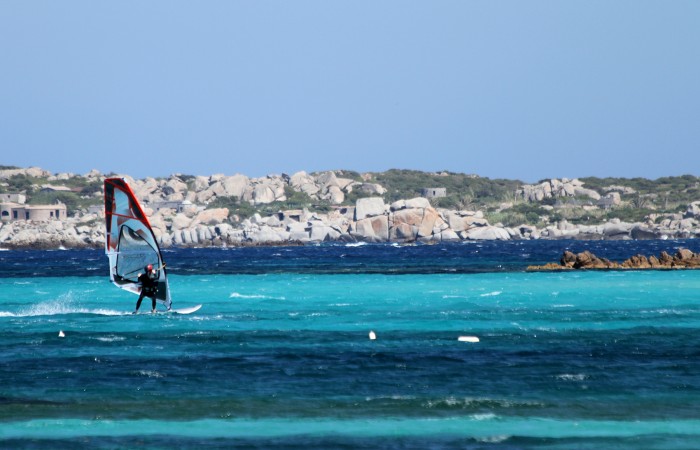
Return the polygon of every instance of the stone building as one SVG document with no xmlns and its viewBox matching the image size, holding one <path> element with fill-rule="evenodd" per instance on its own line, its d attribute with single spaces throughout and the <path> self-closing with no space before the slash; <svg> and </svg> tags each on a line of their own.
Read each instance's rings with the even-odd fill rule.
<svg viewBox="0 0 700 450">
<path fill-rule="evenodd" d="M 425 198 L 431 198 L 446 197 L 446 188 L 423 188 L 421 191 L 421 196 Z"/>
<path fill-rule="evenodd" d="M 19 193 L 0 193 L 0 202 L 5 203 L 11 203 L 24 204 L 26 201 L 26 195 Z"/>
<path fill-rule="evenodd" d="M 23 220 L 38 221 L 61 220 L 65 220 L 67 216 L 67 209 L 65 204 L 43 205 L 29 205 L 10 202 L 4 202 L 0 204 L 0 221 L 5 222 Z"/>
</svg>

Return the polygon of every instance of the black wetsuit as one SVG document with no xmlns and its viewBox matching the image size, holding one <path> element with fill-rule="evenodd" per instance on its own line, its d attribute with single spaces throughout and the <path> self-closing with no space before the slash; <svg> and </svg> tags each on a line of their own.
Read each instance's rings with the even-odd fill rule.
<svg viewBox="0 0 700 450">
<path fill-rule="evenodd" d="M 142 301 L 144 297 L 150 297 L 152 300 L 152 310 L 156 309 L 157 280 L 154 275 L 149 275 L 148 273 L 144 273 L 139 275 L 138 280 L 141 283 L 142 287 L 136 306 L 136 313 L 139 309 Z"/>
</svg>

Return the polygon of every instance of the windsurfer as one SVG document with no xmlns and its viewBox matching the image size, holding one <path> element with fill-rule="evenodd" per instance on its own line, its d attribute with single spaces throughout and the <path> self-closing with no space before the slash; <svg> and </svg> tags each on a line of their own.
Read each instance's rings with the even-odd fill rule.
<svg viewBox="0 0 700 450">
<path fill-rule="evenodd" d="M 150 297 L 152 301 L 152 313 L 156 312 L 157 277 L 157 276 L 152 264 L 148 264 L 145 268 L 145 273 L 139 274 L 138 280 L 141 284 L 141 291 L 135 308 L 134 314 L 138 313 L 142 301 L 144 297 Z"/>
</svg>

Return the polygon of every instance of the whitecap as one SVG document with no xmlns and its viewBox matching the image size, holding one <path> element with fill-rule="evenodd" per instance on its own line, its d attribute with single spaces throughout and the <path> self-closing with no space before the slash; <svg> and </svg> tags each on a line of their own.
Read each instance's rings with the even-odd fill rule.
<svg viewBox="0 0 700 450">
<path fill-rule="evenodd" d="M 479 442 L 488 443 L 500 443 L 505 441 L 511 438 L 511 436 L 509 435 L 496 435 L 494 436 L 490 436 L 477 438 L 475 439 Z"/>
<path fill-rule="evenodd" d="M 476 413 L 478 414 L 473 414 L 469 416 L 471 419 L 479 421 L 492 420 L 496 419 L 498 415 L 491 413 Z"/>
<path fill-rule="evenodd" d="M 268 298 L 267 296 L 263 295 L 253 294 L 251 295 L 241 294 L 237 292 L 234 292 L 230 294 L 229 298 Z"/>
<path fill-rule="evenodd" d="M 562 374 L 555 376 L 556 379 L 564 381 L 582 381 L 589 378 L 587 375 L 583 374 Z"/>
<path fill-rule="evenodd" d="M 502 294 L 502 291 L 492 291 L 494 292 L 485 293 L 480 295 L 480 297 L 486 297 L 493 296 L 497 296 Z"/>
<path fill-rule="evenodd" d="M 130 312 L 120 311 L 104 309 L 96 309 L 92 310 L 82 310 L 77 312 L 84 313 L 110 316 L 129 315 L 132 313 Z"/>
<path fill-rule="evenodd" d="M 366 402 L 378 401 L 391 400 L 402 400 L 400 401 L 409 400 L 414 400 L 417 398 L 414 396 L 393 394 L 395 395 L 385 396 L 380 395 L 378 396 L 368 396 L 364 398 Z"/>
<path fill-rule="evenodd" d="M 348 243 L 344 245 L 347 247 L 358 247 L 363 246 L 368 244 L 364 242 L 356 242 L 354 243 Z"/>
<path fill-rule="evenodd" d="M 110 336 L 104 336 L 92 338 L 93 339 L 103 342 L 115 342 L 122 341 L 126 340 L 126 338 L 122 336 L 108 335 Z"/>
<path fill-rule="evenodd" d="M 282 296 L 283 297 L 265 296 L 267 295 L 255 294 L 241 294 L 237 292 L 234 292 L 230 294 L 229 298 L 233 298 L 254 299 L 264 299 L 281 300 L 285 300 L 286 298 Z"/>
<path fill-rule="evenodd" d="M 148 370 L 141 370 L 137 372 L 140 375 L 146 376 L 150 378 L 162 378 L 165 376 L 164 375 L 156 371 Z"/>
</svg>

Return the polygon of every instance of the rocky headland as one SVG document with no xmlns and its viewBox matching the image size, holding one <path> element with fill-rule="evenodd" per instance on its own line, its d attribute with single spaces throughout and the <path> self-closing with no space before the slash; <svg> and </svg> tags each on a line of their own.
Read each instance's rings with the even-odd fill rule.
<svg viewBox="0 0 700 450">
<path fill-rule="evenodd" d="M 543 204 L 540 210 L 560 214 L 555 222 L 546 215 L 535 215 L 536 223 L 508 224 L 489 221 L 489 214 L 494 216 L 515 206 L 541 201 L 587 199 L 581 210 L 589 213 L 624 203 L 620 196 L 634 195 L 634 190 L 624 186 L 608 186 L 603 193 L 584 187 L 580 180 L 549 180 L 536 185 L 523 185 L 512 193 L 510 201 L 493 206 L 493 211 L 485 211 L 468 202 L 456 208 L 440 207 L 436 200 L 418 196 L 391 201 L 387 189 L 369 175 L 346 177 L 342 170 L 312 174 L 304 172 L 253 178 L 242 175 L 183 176 L 137 179 L 125 176 L 146 211 L 161 246 L 206 246 L 285 245 L 325 242 L 366 242 L 433 243 L 478 240 L 563 239 L 661 239 L 700 237 L 700 201 L 688 203 L 684 211 L 668 214 L 656 214 L 634 222 L 611 218 L 599 224 L 571 224 L 553 205 Z M 12 192 L 18 178 L 44 184 L 24 188 L 29 194 L 69 185 L 74 193 L 83 202 L 63 220 L 32 221 L 3 219 L 0 223 L 0 248 L 64 248 L 100 247 L 104 245 L 104 217 L 100 187 L 105 176 L 96 170 L 84 175 L 54 174 L 39 168 L 19 169 L 0 169 L 0 192 Z M 242 206 L 253 208 L 244 216 L 240 211 Z M 591 204 L 603 200 L 602 206 Z M 299 197 L 307 202 L 301 206 Z"/>
</svg>

